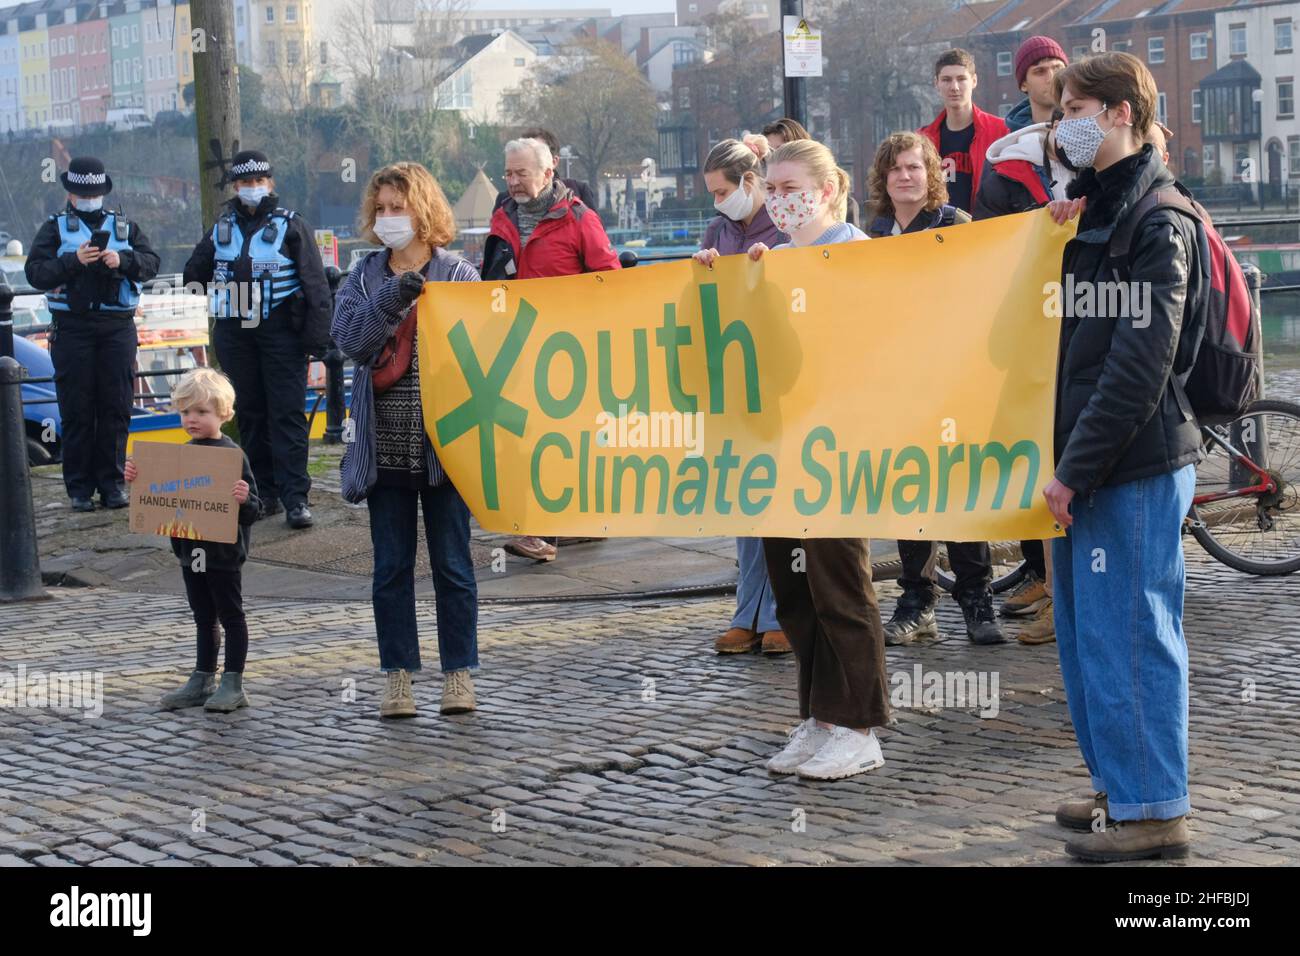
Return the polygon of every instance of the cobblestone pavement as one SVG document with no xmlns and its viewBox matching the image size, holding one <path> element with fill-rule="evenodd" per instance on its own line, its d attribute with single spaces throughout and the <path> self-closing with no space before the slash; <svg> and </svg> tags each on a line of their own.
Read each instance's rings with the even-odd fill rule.
<svg viewBox="0 0 1300 956">
<path fill-rule="evenodd" d="M 415 684 L 420 717 L 391 724 L 376 718 L 380 688 L 371 611 L 365 604 L 260 600 L 249 608 L 253 639 L 248 684 L 255 706 L 231 716 L 158 712 L 155 700 L 188 672 L 193 639 L 183 598 L 67 588 L 46 603 L 0 607 L 0 671 L 103 670 L 104 710 L 99 719 L 43 708 L 0 710 L 0 865 L 579 864 L 1067 863 L 1051 812 L 1058 799 L 1088 785 L 1068 722 L 1053 646 L 974 648 L 963 639 L 957 607 L 945 599 L 940 616 L 946 639 L 926 646 L 888 650 L 890 672 L 970 670 L 999 675 L 998 713 L 984 720 L 971 707 L 897 708 L 897 722 L 881 734 L 887 763 L 872 774 L 826 785 L 771 777 L 761 767 L 795 719 L 793 660 L 714 656 L 709 643 L 730 616 L 730 600 L 484 607 L 478 713 L 448 718 L 437 715 L 439 683 L 432 667 Z M 1193 863 L 1280 864 L 1300 861 L 1300 691 L 1300 579 L 1251 579 L 1213 564 L 1189 542 L 1188 630 L 1192 664 Z M 420 603 L 429 664 L 436 664 L 432 602 Z M 890 583 L 880 588 L 887 611 L 897 591 Z"/>
</svg>

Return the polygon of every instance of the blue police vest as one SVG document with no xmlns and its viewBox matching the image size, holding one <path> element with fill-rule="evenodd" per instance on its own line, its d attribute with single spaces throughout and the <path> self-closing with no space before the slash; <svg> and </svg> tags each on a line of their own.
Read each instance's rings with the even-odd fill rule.
<svg viewBox="0 0 1300 956">
<path fill-rule="evenodd" d="M 281 208 L 276 208 L 265 225 L 257 229 L 246 241 L 235 215 L 229 211 L 221 216 L 213 226 L 214 264 L 212 287 L 209 294 L 209 310 L 217 319 L 236 318 L 251 318 L 256 311 L 261 319 L 268 319 L 273 309 L 290 298 L 301 287 L 296 263 L 282 251 L 294 212 Z M 235 280 L 235 265 L 246 255 L 251 263 L 252 287 L 241 290 Z"/>
<path fill-rule="evenodd" d="M 51 217 L 58 225 L 60 240 L 57 255 L 74 254 L 80 246 L 90 240 L 93 232 L 80 218 L 64 212 Z M 91 310 L 134 314 L 139 300 L 141 285 L 123 277 L 112 291 L 112 298 L 102 301 L 90 301 Z M 129 241 L 130 222 L 120 218 L 118 213 L 107 212 L 99 229 L 108 231 L 110 237 L 105 249 L 121 252 L 134 251 Z M 46 298 L 49 309 L 54 312 L 65 312 L 70 310 L 68 288 L 66 284 L 46 293 Z"/>
</svg>

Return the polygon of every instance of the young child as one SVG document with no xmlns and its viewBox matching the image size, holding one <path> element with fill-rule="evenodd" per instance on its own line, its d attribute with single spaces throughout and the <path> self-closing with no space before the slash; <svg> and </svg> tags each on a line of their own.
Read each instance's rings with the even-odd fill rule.
<svg viewBox="0 0 1300 956">
<path fill-rule="evenodd" d="M 193 612 L 197 631 L 197 664 L 186 684 L 162 697 L 160 706 L 169 710 L 203 705 L 206 711 L 232 712 L 251 703 L 243 691 L 242 678 L 248 647 L 248 633 L 242 605 L 241 566 L 248 556 L 249 530 L 261 510 L 249 461 L 244 456 L 241 476 L 230 492 L 239 506 L 239 535 L 236 543 L 205 542 L 172 537 L 172 548 L 180 560 L 189 604 Z M 235 448 L 239 447 L 219 430 L 233 416 L 235 393 L 227 377 L 212 369 L 197 368 L 184 375 L 171 395 L 191 444 Z M 214 680 L 220 639 L 218 621 L 226 634 L 225 669 L 218 689 Z M 124 471 L 126 482 L 133 482 L 139 474 L 134 462 L 128 458 Z"/>
</svg>

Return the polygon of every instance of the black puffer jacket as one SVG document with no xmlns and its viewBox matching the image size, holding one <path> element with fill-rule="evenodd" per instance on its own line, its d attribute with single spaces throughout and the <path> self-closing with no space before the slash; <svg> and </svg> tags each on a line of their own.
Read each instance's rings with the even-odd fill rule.
<svg viewBox="0 0 1300 956">
<path fill-rule="evenodd" d="M 1199 460 L 1201 443 L 1195 417 L 1178 396 L 1170 377 L 1191 367 L 1190 341 L 1180 348 L 1180 333 L 1186 316 L 1195 316 L 1209 290 L 1195 224 L 1172 209 L 1151 213 L 1134 236 L 1127 275 L 1114 273 L 1108 249 L 1115 226 L 1147 191 L 1170 186 L 1176 180 L 1149 146 L 1098 174 L 1089 168 L 1070 186 L 1069 195 L 1088 197 L 1076 237 L 1066 245 L 1062 269 L 1062 296 L 1067 308 L 1061 323 L 1055 427 L 1056 476 L 1064 485 L 1085 496 L 1102 485 L 1116 485 L 1172 471 Z M 1094 318 L 1071 316 L 1068 306 L 1071 278 L 1076 297 L 1089 284 L 1120 281 L 1149 284 L 1150 295 L 1144 315 Z"/>
</svg>

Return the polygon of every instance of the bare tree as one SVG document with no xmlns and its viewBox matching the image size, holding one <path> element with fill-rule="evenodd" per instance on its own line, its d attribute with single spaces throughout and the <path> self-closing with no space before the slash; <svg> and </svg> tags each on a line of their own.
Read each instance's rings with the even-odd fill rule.
<svg viewBox="0 0 1300 956">
<path fill-rule="evenodd" d="M 656 94 L 631 59 L 615 46 L 602 40 L 584 39 L 571 44 L 549 62 L 539 65 L 535 76 L 526 81 L 511 94 L 508 111 L 512 122 L 520 126 L 541 125 L 551 130 L 563 142 L 577 148 L 579 161 L 589 182 L 598 187 L 602 171 L 615 164 L 634 163 L 655 151 Z"/>
</svg>

